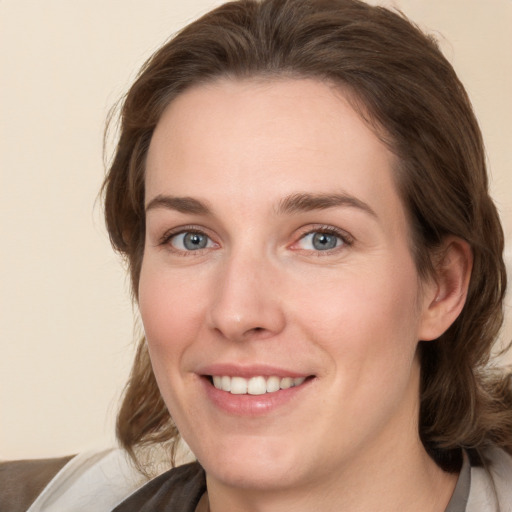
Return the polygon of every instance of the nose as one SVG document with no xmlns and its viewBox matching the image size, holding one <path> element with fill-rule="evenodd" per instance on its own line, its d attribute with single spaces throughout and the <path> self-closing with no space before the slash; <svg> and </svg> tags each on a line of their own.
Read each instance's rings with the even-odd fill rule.
<svg viewBox="0 0 512 512">
<path fill-rule="evenodd" d="M 268 259 L 254 255 L 233 254 L 221 263 L 222 267 L 215 281 L 215 291 L 212 295 L 209 318 L 210 327 L 227 339 L 234 341 L 241 341 L 253 338 L 263 339 L 272 337 L 282 331 L 285 325 L 285 318 L 278 286 L 279 279 L 277 270 Z"/>
</svg>

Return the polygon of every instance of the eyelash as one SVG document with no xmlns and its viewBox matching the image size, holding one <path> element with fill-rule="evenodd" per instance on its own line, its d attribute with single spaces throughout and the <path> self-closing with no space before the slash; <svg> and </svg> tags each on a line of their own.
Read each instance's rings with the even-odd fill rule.
<svg viewBox="0 0 512 512">
<path fill-rule="evenodd" d="M 310 235 L 317 234 L 324 234 L 337 237 L 341 240 L 341 246 L 335 247 L 331 249 L 319 250 L 313 250 L 297 248 L 293 250 L 302 251 L 314 254 L 319 257 L 328 255 L 353 245 L 354 241 L 353 237 L 346 232 L 335 227 L 322 225 L 312 228 L 310 227 L 302 232 L 298 237 L 289 247 L 293 249 L 293 246 L 298 244 Z M 202 248 L 194 250 L 183 250 L 172 247 L 171 240 L 179 235 L 192 234 L 196 234 L 206 236 L 212 242 L 216 244 L 211 236 L 206 231 L 195 226 L 183 226 L 178 228 L 174 228 L 164 233 L 159 240 L 157 245 L 162 246 L 168 246 L 171 251 L 177 254 L 185 256 L 189 256 L 201 254 L 204 250 L 210 248 Z"/>
</svg>

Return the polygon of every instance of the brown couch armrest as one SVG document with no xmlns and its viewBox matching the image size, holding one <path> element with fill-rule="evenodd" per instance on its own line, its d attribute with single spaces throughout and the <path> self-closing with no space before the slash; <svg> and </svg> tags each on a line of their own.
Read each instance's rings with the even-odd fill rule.
<svg viewBox="0 0 512 512">
<path fill-rule="evenodd" d="M 59 458 L 43 459 L 24 460 L 0 462 L 0 510 L 7 512 L 25 512 L 36 498 L 50 481 L 57 473 L 74 456 L 68 456 Z"/>
</svg>

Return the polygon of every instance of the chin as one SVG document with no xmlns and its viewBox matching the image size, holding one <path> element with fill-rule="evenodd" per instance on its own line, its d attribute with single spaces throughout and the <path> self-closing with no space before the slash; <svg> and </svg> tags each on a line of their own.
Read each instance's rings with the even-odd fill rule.
<svg viewBox="0 0 512 512">
<path fill-rule="evenodd" d="M 298 475 L 293 475 L 289 468 L 283 469 L 281 465 L 276 461 L 269 464 L 264 464 L 246 461 L 243 463 L 229 466 L 224 464 L 221 465 L 213 463 L 212 468 L 205 468 L 208 477 L 216 480 L 227 486 L 241 489 L 267 492 L 281 490 L 298 485 L 294 482 L 300 479 Z"/>
<path fill-rule="evenodd" d="M 253 437 L 242 441 L 234 436 L 231 440 L 227 440 L 224 445 L 220 443 L 213 449 L 198 454 L 198 459 L 208 476 L 226 485 L 245 489 L 264 490 L 268 491 L 289 486 L 301 476 L 296 473 L 298 468 L 304 467 L 298 460 L 297 446 L 302 446 L 296 443 L 293 450 L 288 450 L 286 444 L 280 439 L 264 440 Z"/>
</svg>

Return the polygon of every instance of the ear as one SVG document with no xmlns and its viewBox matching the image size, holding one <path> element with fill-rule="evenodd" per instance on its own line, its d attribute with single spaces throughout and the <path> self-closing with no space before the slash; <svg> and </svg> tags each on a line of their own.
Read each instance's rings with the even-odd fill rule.
<svg viewBox="0 0 512 512">
<path fill-rule="evenodd" d="M 441 248 L 436 252 L 434 276 L 424 284 L 422 305 L 423 309 L 418 334 L 418 339 L 427 341 L 436 339 L 440 336 L 449 328 L 459 315 L 463 308 L 466 300 L 473 262 L 472 250 L 467 242 L 457 237 L 448 237 L 444 242 Z"/>
</svg>

